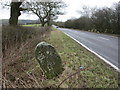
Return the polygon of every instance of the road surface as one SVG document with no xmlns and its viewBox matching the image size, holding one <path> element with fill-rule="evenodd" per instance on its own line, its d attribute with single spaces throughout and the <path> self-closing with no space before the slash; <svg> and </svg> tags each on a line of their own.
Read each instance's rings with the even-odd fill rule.
<svg viewBox="0 0 120 90">
<path fill-rule="evenodd" d="M 93 33 L 92 32 L 80 31 L 70 29 L 62 28 L 56 28 L 59 30 L 63 32 L 70 37 L 86 48 L 90 51 L 98 56 L 98 57 L 102 59 L 107 63 L 111 65 L 111 66 L 117 70 L 119 70 L 118 67 L 118 57 L 119 59 L 118 50 L 118 46 L 120 46 L 120 44 L 118 42 L 118 37 L 116 37 L 108 35 Z"/>
</svg>

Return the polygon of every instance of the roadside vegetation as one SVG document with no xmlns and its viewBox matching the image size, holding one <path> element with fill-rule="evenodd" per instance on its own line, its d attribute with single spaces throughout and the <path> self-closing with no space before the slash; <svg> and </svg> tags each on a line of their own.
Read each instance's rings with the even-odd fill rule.
<svg viewBox="0 0 120 90">
<path fill-rule="evenodd" d="M 97 7 L 93 8 L 89 8 L 88 6 L 83 6 L 83 10 L 77 12 L 82 16 L 80 18 L 76 18 L 70 19 L 65 22 L 60 22 L 54 23 L 58 26 L 68 28 L 83 30 L 92 32 L 101 33 L 113 34 L 120 35 L 120 29 L 119 31 L 120 25 L 120 17 L 119 19 L 120 15 L 119 10 L 120 6 L 120 2 L 117 3 L 113 5 L 109 8 L 108 7 L 96 8 Z"/>
<path fill-rule="evenodd" d="M 60 80 L 61 83 L 62 81 L 62 80 L 74 73 L 78 71 L 81 65 L 84 69 L 85 68 L 89 67 L 88 68 L 87 70 L 82 71 L 79 73 L 75 75 L 71 78 L 70 78 L 60 86 L 63 88 L 70 88 L 68 87 L 77 88 L 117 88 L 118 86 L 118 73 L 100 59 L 99 58 L 88 51 L 73 40 L 61 32 L 62 31 L 53 30 L 51 33 L 50 37 L 49 37 L 45 40 L 53 45 L 54 45 L 62 59 L 63 63 L 65 69 L 62 75 L 57 79 L 58 81 L 56 82 L 54 81 L 53 81 L 56 85 L 57 87 L 57 82 L 58 82 L 58 85 Z"/>
<path fill-rule="evenodd" d="M 53 0 L 50 2 L 39 2 L 36 0 L 33 1 L 35 2 L 30 1 L 30 2 L 23 0 L 16 0 L 19 2 L 14 2 L 14 0 L 10 0 L 12 1 L 8 4 L 4 5 L 10 7 L 10 14 L 9 25 L 3 25 L 2 28 L 2 52 L 3 56 L 2 61 L 2 88 L 47 88 L 45 89 L 54 88 L 118 88 L 120 84 L 117 83 L 119 82 L 118 78 L 118 74 L 115 70 L 100 59 L 98 57 L 91 53 L 73 40 L 60 31 L 57 30 L 51 27 L 52 24 L 55 19 L 57 19 L 57 16 L 65 13 L 61 10 L 66 7 L 66 4 L 60 0 L 57 2 Z M 119 26 L 119 13 L 118 9 L 120 5 L 119 6 L 119 3 L 112 8 L 107 8 L 107 7 L 99 9 L 93 9 L 89 10 L 89 8 L 85 7 L 83 7 L 83 12 L 80 11 L 81 17 L 77 19 L 72 19 L 68 20 L 65 22 L 59 22 L 55 23 L 57 26 L 82 30 L 100 33 L 118 34 L 120 33 Z M 40 41 L 44 41 L 49 43 L 53 45 L 59 54 L 62 60 L 62 63 L 64 67 L 64 72 L 57 77 L 52 79 L 47 79 L 41 69 L 35 57 L 35 47 Z M 20 27 L 18 24 L 18 19 L 21 14 L 22 11 L 27 12 L 33 13 L 38 16 L 40 23 L 40 24 L 21 25 Z"/>
<path fill-rule="evenodd" d="M 115 70 L 91 53 L 77 43 L 73 40 L 64 34 L 62 32 L 55 29 L 50 28 L 46 27 L 45 28 L 37 27 L 18 27 L 20 28 L 9 27 L 3 26 L 3 41 L 7 41 L 2 43 L 4 47 L 3 52 L 3 56 L 4 54 L 3 61 L 3 88 L 33 88 L 31 87 L 38 88 L 57 88 L 58 86 L 61 88 L 117 88 L 118 86 L 118 74 Z M 63 63 L 64 69 L 63 73 L 56 78 L 51 79 L 47 79 L 41 69 L 37 61 L 34 56 L 34 49 L 37 43 L 42 42 L 40 41 L 45 41 L 51 44 L 55 47 L 61 58 Z M 81 71 L 71 77 L 69 77 L 69 76 L 75 73 L 79 70 L 80 70 L 80 67 L 83 67 L 83 71 Z M 7 30 L 11 29 L 9 30 L 16 30 L 11 32 Z M 65 80 L 68 76 L 69 78 Z M 23 42 L 21 42 L 21 38 Z M 6 46 L 11 45 L 8 47 Z M 24 37 L 21 36 L 23 35 Z"/>
<path fill-rule="evenodd" d="M 34 48 L 36 45 L 38 43 L 44 39 L 50 31 L 52 29 L 49 27 L 31 27 L 16 26 L 16 27 L 4 25 L 2 27 L 2 51 L 3 55 L 2 64 L 3 83 L 3 88 L 9 88 L 20 87 L 20 85 L 16 85 L 17 83 L 16 79 L 18 80 L 19 75 L 23 74 L 25 70 L 29 70 L 27 69 L 31 68 L 32 62 L 32 60 L 31 60 L 34 56 Z M 21 84 L 22 81 L 17 82 L 20 84 Z M 24 87 L 24 85 L 21 86 Z M 30 26 L 29 24 L 28 26 Z M 31 63 L 29 63 L 30 61 Z M 20 80 L 22 80 L 21 78 Z"/>
</svg>

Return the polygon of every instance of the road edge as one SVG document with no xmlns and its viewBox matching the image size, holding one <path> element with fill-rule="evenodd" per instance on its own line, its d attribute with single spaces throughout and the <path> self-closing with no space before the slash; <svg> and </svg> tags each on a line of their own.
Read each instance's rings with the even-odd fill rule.
<svg viewBox="0 0 120 90">
<path fill-rule="evenodd" d="M 88 50 L 94 54 L 105 62 L 111 66 L 116 70 L 119 72 L 120 72 L 120 69 L 114 65 L 110 62 L 108 61 L 97 53 L 92 50 L 85 45 L 83 44 L 79 41 L 74 38 L 68 34 L 64 32 L 62 33 L 64 33 L 71 38 L 81 45 Z"/>
</svg>

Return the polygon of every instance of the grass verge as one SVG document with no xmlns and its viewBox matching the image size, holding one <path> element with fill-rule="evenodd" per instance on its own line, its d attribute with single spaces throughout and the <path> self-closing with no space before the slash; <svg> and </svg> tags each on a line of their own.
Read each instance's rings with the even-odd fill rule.
<svg viewBox="0 0 120 90">
<path fill-rule="evenodd" d="M 2 52 L 3 56 L 2 61 L 2 84 L 3 88 L 18 88 L 16 87 L 23 88 L 27 88 L 38 87 L 36 84 L 35 79 L 33 81 L 33 78 L 34 76 L 28 73 L 31 68 L 36 68 L 36 62 L 33 61 L 35 60 L 31 60 L 34 58 L 34 49 L 37 43 L 41 42 L 48 34 L 51 30 L 51 28 L 49 27 L 24 27 L 18 26 L 14 27 L 5 25 L 2 29 Z M 40 74 L 39 72 L 39 76 L 40 78 Z M 36 72 L 38 73 L 37 70 Z"/>
<path fill-rule="evenodd" d="M 28 48 L 25 53 L 22 53 L 21 57 L 12 63 L 7 66 L 5 72 L 4 70 L 3 83 L 4 81 L 3 85 L 4 87 L 13 88 L 19 87 L 20 88 L 51 88 L 49 87 L 55 88 L 59 86 L 59 84 L 61 89 L 62 88 L 117 88 L 118 86 L 118 73 L 114 70 L 108 66 L 100 59 L 95 56 L 73 40 L 60 31 L 59 31 L 55 29 L 48 34 L 47 34 L 46 38 L 39 39 L 39 37 L 33 39 L 30 45 L 29 43 L 30 47 L 28 46 L 27 45 L 24 49 L 25 51 L 25 48 Z M 40 42 L 41 41 L 45 41 L 51 44 L 55 47 L 61 58 L 63 63 L 64 69 L 63 73 L 56 78 L 52 79 L 47 79 L 44 75 L 37 61 L 34 56 L 34 48 L 36 44 Z M 71 77 L 65 81 L 65 82 L 60 85 L 60 84 L 66 78 L 79 70 L 80 66 L 84 67 L 84 68 L 88 67 L 88 69 L 80 72 Z"/>
<path fill-rule="evenodd" d="M 66 77 L 75 72 L 79 69 L 80 66 L 85 67 L 90 67 L 90 69 L 88 70 L 82 71 L 78 74 L 72 78 L 71 78 L 66 82 L 62 85 L 60 86 L 64 88 L 67 87 L 71 87 L 80 88 L 84 87 L 91 88 L 117 88 L 118 86 L 118 73 L 111 68 L 105 63 L 100 59 L 88 51 L 80 45 L 70 38 L 61 32 L 57 30 L 55 30 L 51 32 L 50 37 L 45 40 L 53 45 L 54 45 L 62 59 L 63 63 L 65 69 L 63 73 L 57 81 L 61 81 Z M 55 81 L 52 81 L 56 83 L 53 84 L 58 84 Z"/>
</svg>

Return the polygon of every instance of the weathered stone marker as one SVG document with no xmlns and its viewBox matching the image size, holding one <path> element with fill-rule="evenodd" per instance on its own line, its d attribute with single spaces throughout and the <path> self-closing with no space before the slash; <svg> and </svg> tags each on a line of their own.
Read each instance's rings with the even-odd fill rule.
<svg viewBox="0 0 120 90">
<path fill-rule="evenodd" d="M 62 62 L 60 57 L 53 46 L 45 42 L 42 42 L 38 44 L 35 49 L 35 54 L 36 58 L 40 65 L 40 66 L 44 73 L 47 77 L 48 78 L 50 79 L 57 76 L 62 73 Z"/>
</svg>

